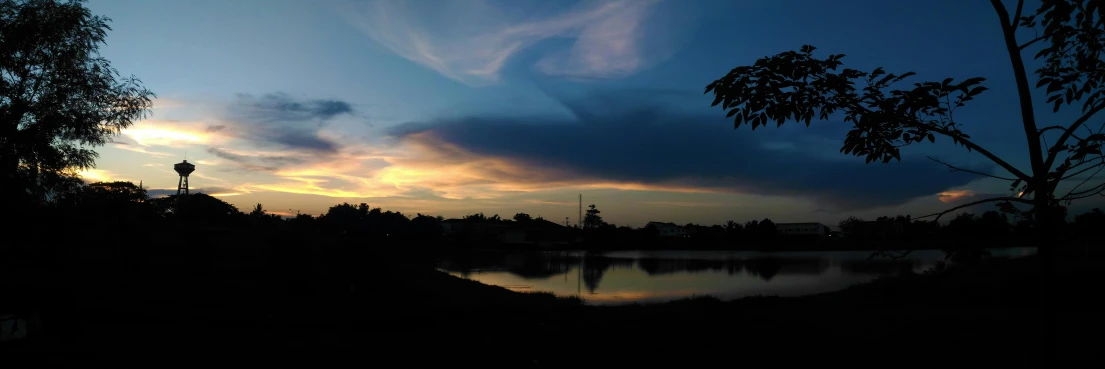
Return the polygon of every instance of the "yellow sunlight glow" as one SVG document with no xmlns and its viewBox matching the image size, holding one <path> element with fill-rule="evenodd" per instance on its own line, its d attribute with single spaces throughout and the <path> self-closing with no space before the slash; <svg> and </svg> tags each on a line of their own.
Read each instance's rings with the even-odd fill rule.
<svg viewBox="0 0 1105 369">
<path fill-rule="evenodd" d="M 153 145 L 162 146 L 171 146 L 181 144 L 191 144 L 204 143 L 208 141 L 207 135 L 203 133 L 169 129 L 163 128 L 131 128 L 122 133 L 131 138 L 142 146 L 149 146 Z"/>
<path fill-rule="evenodd" d="M 86 169 L 77 172 L 77 175 L 81 178 L 91 182 L 106 182 L 110 181 L 112 176 L 111 173 L 105 170 L 93 169 Z"/>
</svg>

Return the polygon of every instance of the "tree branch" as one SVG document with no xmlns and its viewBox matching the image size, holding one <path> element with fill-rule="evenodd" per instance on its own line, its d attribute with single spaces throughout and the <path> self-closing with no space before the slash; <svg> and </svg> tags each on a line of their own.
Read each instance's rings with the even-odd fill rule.
<svg viewBox="0 0 1105 369">
<path fill-rule="evenodd" d="M 1038 191 L 1047 186 L 1045 175 L 1050 167 L 1044 164 L 1043 155 L 1036 124 L 1031 93 L 1032 89 L 1028 82 L 1023 59 L 1015 35 L 1016 28 L 1014 24 L 1009 24 L 1005 20 L 1009 18 L 1008 12 L 1000 0 L 991 0 L 992 5 L 1002 21 L 1003 36 L 1013 69 L 1016 82 L 1023 130 L 1026 137 L 1033 177 L 1023 178 L 1030 189 Z M 1034 196 L 1039 200 L 1042 196 Z"/>
<path fill-rule="evenodd" d="M 1024 4 L 1024 0 L 1019 0 L 1013 17 L 1010 21 L 1012 28 L 1016 28 L 1017 24 L 1018 24 L 1022 14 Z"/>
<path fill-rule="evenodd" d="M 1079 192 L 1074 192 L 1073 190 L 1066 195 L 1059 199 L 1059 201 L 1071 201 L 1096 195 L 1100 193 L 1105 193 L 1105 182 L 1101 183 L 1090 188 L 1090 189 Z"/>
<path fill-rule="evenodd" d="M 1091 175 L 1087 177 L 1081 182 L 1073 188 L 1059 200 L 1070 200 L 1067 198 L 1073 195 L 1078 196 L 1087 193 L 1096 192 L 1098 191 L 1093 190 L 1099 187 L 1105 186 L 1105 182 L 1093 187 L 1089 190 L 1081 192 L 1076 193 L 1075 191 L 1080 187 L 1096 176 L 1104 167 L 1100 167 Z M 1096 166 L 1085 169 L 1087 170 L 1096 167 Z"/>
<path fill-rule="evenodd" d="M 1019 51 L 1022 51 L 1033 44 L 1051 37 L 1055 35 L 1054 33 L 1052 34 L 1046 34 L 1035 38 L 1019 46 Z M 1063 31 L 1059 31 L 1060 33 Z"/>
<path fill-rule="evenodd" d="M 957 210 L 968 207 L 980 204 L 991 202 L 1005 201 L 1010 202 L 1017 202 L 1029 204 L 1033 204 L 1031 201 L 1015 197 L 999 197 L 995 198 L 980 200 L 957 206 L 939 213 L 936 213 L 914 218 L 915 219 L 920 219 L 935 216 L 934 221 L 938 221 L 942 216 Z"/>
<path fill-rule="evenodd" d="M 1070 126 L 1063 133 L 1054 144 L 1051 148 L 1062 147 L 1065 143 L 1072 135 L 1075 130 L 1076 130 L 1098 112 L 1105 108 L 1105 103 L 1100 103 L 1098 104 L 1087 112 Z M 1057 157 L 1058 151 L 1049 149 L 1049 153 L 1044 165 L 1045 170 L 1051 171 L 1050 170 L 1054 162 Z"/>
<path fill-rule="evenodd" d="M 944 165 L 951 169 L 951 171 L 959 171 L 971 173 L 984 176 L 1002 180 L 1015 181 L 1016 179 L 1012 178 L 1002 177 L 980 172 L 975 171 L 956 167 L 945 162 L 939 160 L 932 157 L 926 157 L 931 160 Z"/>
<path fill-rule="evenodd" d="M 967 139 L 942 128 L 918 124 L 918 126 L 922 126 L 925 128 L 952 138 L 959 141 L 969 149 L 976 151 L 985 156 L 1018 178 L 1026 182 L 1030 181 L 1031 177 L 1006 162 L 990 152 Z"/>
<path fill-rule="evenodd" d="M 1080 175 L 1088 170 L 1103 166 L 1105 166 L 1105 161 L 1101 161 L 1094 165 L 1084 169 L 1079 170 L 1072 175 L 1061 178 L 1060 180 L 1065 180 L 1073 178 L 1078 175 Z M 1082 166 L 1082 164 L 1075 166 L 1068 169 L 1069 170 Z M 1092 161 L 1083 161 L 1083 164 L 1086 164 L 1086 162 L 1094 162 Z M 1094 176 L 1089 176 L 1092 178 Z M 1096 175 L 1096 173 L 1093 174 Z M 1102 169 L 1097 169 L 1100 170 Z"/>
<path fill-rule="evenodd" d="M 1056 125 L 1055 126 L 1051 126 L 1040 129 L 1037 133 L 1042 135 L 1044 133 L 1050 130 L 1054 129 L 1065 130 L 1066 128 L 1067 127 Z"/>
</svg>

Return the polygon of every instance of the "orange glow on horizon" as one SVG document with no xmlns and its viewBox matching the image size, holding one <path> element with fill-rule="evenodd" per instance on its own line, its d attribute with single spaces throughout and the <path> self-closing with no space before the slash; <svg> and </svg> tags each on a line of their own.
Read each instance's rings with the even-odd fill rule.
<svg viewBox="0 0 1105 369">
<path fill-rule="evenodd" d="M 941 202 L 948 203 L 955 202 L 965 198 L 971 197 L 977 194 L 973 191 L 969 190 L 953 190 L 949 191 L 941 192 L 937 194 L 938 198 Z"/>
</svg>

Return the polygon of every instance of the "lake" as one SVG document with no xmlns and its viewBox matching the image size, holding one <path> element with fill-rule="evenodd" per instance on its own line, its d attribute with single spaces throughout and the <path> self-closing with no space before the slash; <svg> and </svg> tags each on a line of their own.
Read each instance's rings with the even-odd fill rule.
<svg viewBox="0 0 1105 369">
<path fill-rule="evenodd" d="M 920 273 L 944 260 L 944 254 L 937 250 L 919 250 L 898 261 L 883 259 L 868 260 L 869 251 L 780 252 L 728 251 L 667 251 L 621 251 L 590 254 L 579 251 L 512 252 L 457 257 L 440 262 L 439 269 L 452 275 L 518 291 L 545 291 L 561 296 L 579 296 L 589 304 L 616 304 L 640 302 L 660 302 L 710 294 L 724 300 L 757 295 L 795 296 L 837 291 L 852 285 L 909 271 Z M 991 249 L 992 258 L 1007 258 L 1035 254 L 1035 248 Z"/>
</svg>

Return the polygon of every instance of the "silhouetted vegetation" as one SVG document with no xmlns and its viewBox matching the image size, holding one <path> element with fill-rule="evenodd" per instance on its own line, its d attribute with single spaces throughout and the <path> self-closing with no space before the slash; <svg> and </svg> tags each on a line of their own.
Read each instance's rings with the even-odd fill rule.
<svg viewBox="0 0 1105 369">
<path fill-rule="evenodd" d="M 79 2 L 59 2 L 51 0 L 5 1 L 0 2 L 0 79 L 0 193 L 10 211 L 23 213 L 61 193 L 71 191 L 78 181 L 76 174 L 79 170 L 93 168 L 97 153 L 91 149 L 109 142 L 111 136 L 128 127 L 149 112 L 153 95 L 134 77 L 120 78 L 118 72 L 97 52 L 105 40 L 109 19 L 93 15 Z"/>
<path fill-rule="evenodd" d="M 748 125 L 753 129 L 773 123 L 778 126 L 788 121 L 802 122 L 808 126 L 815 117 L 821 120 L 840 119 L 851 126 L 840 152 L 865 157 L 866 162 L 900 160 L 900 147 L 926 141 L 935 142 L 937 135 L 949 138 L 952 142 L 987 158 L 1009 174 L 998 175 L 974 171 L 930 158 L 952 169 L 1010 182 L 1010 195 L 972 201 L 933 215 L 938 219 L 943 215 L 966 207 L 995 202 L 1002 212 L 1021 216 L 1034 221 L 1035 236 L 1046 256 L 1064 216 L 1054 211 L 1074 200 L 1105 194 L 1105 182 L 1081 189 L 1105 164 L 1101 148 L 1105 138 L 1101 128 L 1094 130 L 1085 125 L 1105 106 L 1104 71 L 1105 34 L 1102 30 L 1102 5 L 1096 1 L 1045 0 L 1035 12 L 1022 16 L 1024 1 L 1019 1 L 1012 16 L 1000 0 L 990 0 L 997 13 L 1019 92 L 1019 104 L 1031 168 L 1027 173 L 987 150 L 960 129 L 964 122 L 954 120 L 953 112 L 986 90 L 981 76 L 956 82 L 951 77 L 938 82 L 920 82 L 907 89 L 892 88 L 916 73 L 887 73 L 880 67 L 868 72 L 842 67 L 844 54 L 831 54 L 823 59 L 814 56 L 815 47 L 806 44 L 797 51 L 790 51 L 760 59 L 751 65 L 736 67 L 725 76 L 707 85 L 704 93 L 714 93 L 713 106 L 721 106 L 737 127 Z M 1045 88 L 1047 102 L 1056 113 L 1065 105 L 1081 102 L 1081 115 L 1070 124 L 1039 127 L 1033 105 L 1032 92 L 1022 55 L 1026 51 L 1035 51 L 1035 59 L 1044 61 L 1036 72 L 1036 88 Z M 1055 193 L 1061 182 L 1083 175 L 1080 185 L 1059 196 Z M 1028 42 L 1017 41 L 1017 31 L 1038 35 Z M 1053 130 L 1055 134 L 1048 148 L 1046 132 Z M 1026 210 L 1018 209 L 1017 204 L 1030 206 Z"/>
<path fill-rule="evenodd" d="M 0 196 L 9 215 L 0 249 L 0 318 L 31 321 L 29 339 L 0 343 L 3 362 L 33 360 L 40 366 L 63 367 L 133 360 L 150 367 L 167 360 L 216 361 L 246 358 L 255 366 L 282 364 L 297 353 L 316 362 L 327 359 L 446 364 L 568 365 L 584 361 L 554 350 L 564 347 L 631 347 L 634 353 L 586 359 L 585 363 L 684 364 L 702 358 L 687 353 L 749 351 L 738 360 L 753 366 L 810 366 L 847 350 L 863 352 L 855 360 L 889 363 L 990 366 L 1055 367 L 1053 347 L 1075 354 L 1095 353 L 1076 328 L 1100 326 L 1102 302 L 1091 292 L 1100 286 L 1100 235 L 1105 216 L 1098 208 L 1068 220 L 1062 203 L 1088 192 L 1052 196 L 1059 181 L 1100 165 L 1100 134 L 1074 135 L 1082 123 L 1056 129 L 1063 135 L 1047 154 L 1030 142 L 1033 170 L 1023 174 L 1006 165 L 1025 195 L 986 200 L 1033 205 L 1027 212 L 1007 206 L 980 214 L 960 213 L 946 224 L 902 215 L 841 221 L 838 232 L 785 233 L 790 225 L 767 219 L 711 225 L 654 223 L 639 229 L 606 223 L 593 203 L 577 227 L 519 213 L 508 219 L 476 213 L 456 219 L 420 214 L 413 216 L 364 204 L 337 203 L 321 215 L 276 216 L 259 203 L 245 212 L 215 196 L 199 193 L 150 198 L 144 189 L 129 182 L 81 183 L 74 174 L 93 165 L 94 148 L 145 114 L 153 95 L 132 78 L 120 79 L 96 50 L 108 31 L 106 18 L 92 16 L 80 1 L 0 0 Z M 980 92 L 980 80 L 919 84 L 914 90 L 880 92 L 903 77 L 850 70 L 835 72 L 840 56 L 818 61 L 808 46 L 737 69 L 711 87 L 740 125 L 812 119 L 813 113 L 843 112 L 855 126 L 844 151 L 883 162 L 899 157 L 898 146 L 943 135 L 978 152 L 938 100 L 958 97 L 955 106 Z M 603 254 L 611 249 L 878 250 L 944 249 L 949 262 L 918 274 L 907 259 L 841 263 L 841 270 L 895 274 L 844 291 L 796 298 L 756 297 L 727 302 L 711 297 L 624 306 L 586 306 L 587 296 L 565 297 L 543 292 L 519 293 L 438 272 L 442 255 L 463 255 L 454 267 L 464 275 L 512 256 L 501 250 L 583 249 L 575 254 L 552 252 L 544 259 L 515 261 L 509 271 L 525 278 L 547 278 L 577 267 L 584 288 L 594 293 L 614 269 L 635 265 L 651 275 L 712 270 L 779 281 L 787 275 L 823 273 L 827 266 L 822 260 L 771 253 L 753 259 L 677 260 L 656 257 L 622 258 Z M 1102 77 L 1099 2 L 1049 1 L 1032 17 L 1009 16 L 995 0 L 1008 41 L 1017 27 L 1044 26 L 1041 52 L 1047 66 L 1037 72 L 1056 107 L 1086 97 L 1086 119 L 1105 106 L 1095 86 Z M 989 248 L 1015 246 L 1032 237 L 1053 246 L 1046 260 L 1058 268 L 1047 285 L 1037 257 L 1000 260 L 986 257 Z M 1019 50 L 1010 49 L 1027 114 L 1024 123 L 1031 142 L 1049 128 L 1037 129 L 1032 117 Z M 1063 64 L 1070 58 L 1094 58 L 1076 67 Z M 870 82 L 873 87 L 859 91 L 847 81 Z M 903 359 L 903 349 L 927 354 Z"/>
</svg>

